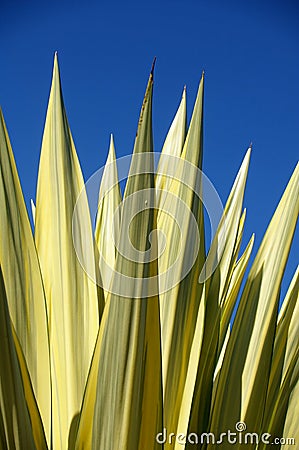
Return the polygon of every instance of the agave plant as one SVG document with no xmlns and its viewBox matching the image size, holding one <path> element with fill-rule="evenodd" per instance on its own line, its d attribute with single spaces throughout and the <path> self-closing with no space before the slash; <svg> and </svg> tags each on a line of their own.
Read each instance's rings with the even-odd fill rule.
<svg viewBox="0 0 299 450">
<path fill-rule="evenodd" d="M 299 341 L 299 272 L 297 268 L 280 309 L 280 288 L 296 225 L 299 209 L 299 164 L 295 169 L 274 214 L 250 269 L 248 265 L 253 246 L 254 235 L 240 255 L 246 212 L 242 207 L 250 155 L 250 148 L 246 154 L 232 188 L 209 250 L 204 239 L 204 188 L 202 166 L 203 98 L 204 77 L 200 82 L 190 124 L 186 127 L 186 90 L 167 135 L 156 172 L 154 166 L 151 111 L 152 107 L 153 69 L 150 75 L 141 111 L 131 164 L 124 192 L 120 189 L 113 137 L 99 192 L 99 207 L 93 232 L 86 189 L 64 107 L 56 54 L 40 158 L 33 232 L 28 216 L 6 127 L 1 112 L 0 123 L 0 346 L 0 449 L 67 449 L 128 450 L 181 449 L 244 448 L 289 448 L 299 441 L 299 418 L 297 406 L 299 395 Z"/>
</svg>

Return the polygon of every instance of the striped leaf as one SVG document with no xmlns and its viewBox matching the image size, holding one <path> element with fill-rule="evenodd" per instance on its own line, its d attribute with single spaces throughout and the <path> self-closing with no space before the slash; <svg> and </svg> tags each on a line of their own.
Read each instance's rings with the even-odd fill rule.
<svg viewBox="0 0 299 450">
<path fill-rule="evenodd" d="M 180 104 L 169 130 L 164 143 L 157 169 L 155 183 L 157 191 L 157 204 L 158 208 L 165 201 L 165 197 L 172 181 L 172 179 L 169 175 L 169 164 L 173 164 L 173 157 L 179 157 L 182 151 L 186 136 L 186 88 L 184 88 Z M 166 157 L 171 155 L 171 158 Z"/>
<path fill-rule="evenodd" d="M 118 177 L 113 136 L 111 135 L 109 151 L 107 160 L 103 174 L 99 194 L 99 203 L 98 210 L 95 233 L 95 237 L 99 255 L 99 266 L 101 279 L 105 294 L 105 298 L 107 298 L 113 272 L 115 266 L 116 254 L 116 247 L 119 239 L 120 213 L 121 193 L 118 181 Z"/>
<path fill-rule="evenodd" d="M 162 397 L 159 308 L 157 289 L 157 261 L 146 261 L 146 252 L 149 248 L 148 236 L 156 227 L 155 198 L 152 147 L 152 130 L 151 119 L 153 76 L 151 72 L 140 116 L 133 158 L 125 191 L 120 230 L 119 252 L 117 253 L 115 269 L 102 320 L 83 405 L 76 444 L 76 449 L 137 450 L 152 450 L 160 448 L 155 439 L 156 434 L 162 429 Z M 134 247 L 139 249 L 140 257 L 136 260 L 128 259 L 128 237 Z M 157 243 L 153 233 L 150 250 L 153 257 L 157 254 Z M 138 205 L 148 205 L 133 218 L 132 213 Z M 122 288 L 127 288 L 127 297 L 117 294 Z M 123 287 L 123 275 L 128 277 L 127 285 Z"/>
<path fill-rule="evenodd" d="M 199 307 L 203 285 L 198 283 L 199 274 L 205 260 L 203 216 L 203 207 L 199 197 L 201 181 L 203 117 L 203 97 L 204 79 L 202 76 L 190 124 L 179 161 L 176 167 L 172 168 L 173 177 L 158 211 L 158 229 L 165 235 L 167 248 L 160 255 L 159 264 L 162 340 L 163 370 L 164 404 L 164 425 L 169 430 L 176 430 L 180 415 L 181 404 L 184 392 L 189 360 L 194 335 L 197 325 L 202 321 Z M 190 236 L 194 217 L 199 236 L 198 249 Z M 184 273 L 184 269 L 189 260 L 194 254 L 194 260 L 188 273 Z M 175 275 L 170 269 L 176 264 Z M 194 349 L 194 355 L 199 350 Z M 177 282 L 173 283 L 174 276 Z"/>
<path fill-rule="evenodd" d="M 234 267 L 234 260 L 236 252 L 236 246 L 239 247 L 240 222 L 243 205 L 243 200 L 249 164 L 250 152 L 250 148 L 245 156 L 236 178 L 225 206 L 224 211 L 210 249 L 207 260 L 213 263 L 215 258 L 217 262 L 217 266 L 211 277 L 206 281 L 205 300 L 205 319 L 201 352 L 198 365 L 198 369 L 189 423 L 189 432 L 193 432 L 197 431 L 200 434 L 206 432 L 208 425 L 213 393 L 213 380 L 217 362 L 223 344 L 219 345 L 220 329 L 220 322 L 222 313 L 223 297 L 226 287 L 231 278 Z M 222 254 L 219 255 L 219 250 L 222 246 Z M 186 448 L 192 447 L 187 445 Z"/>
<path fill-rule="evenodd" d="M 31 450 L 47 450 L 46 438 L 33 391 L 24 357 L 17 337 L 15 333 L 12 329 L 8 308 L 7 300 L 1 268 L 0 269 L 0 449 Z"/>
<path fill-rule="evenodd" d="M 10 316 L 27 363 L 29 373 L 44 425 L 48 443 L 50 442 L 51 428 L 51 398 L 49 345 L 46 304 L 42 279 L 36 250 L 28 216 L 9 139 L 2 112 L 0 111 L 0 246 L 0 263 L 2 270 Z"/>
<path fill-rule="evenodd" d="M 73 212 L 77 199 L 84 188 L 84 183 L 64 107 L 61 89 L 57 55 L 55 55 L 52 83 L 41 150 L 36 201 L 35 236 L 45 288 L 49 317 L 51 364 L 53 418 L 53 447 L 57 450 L 67 449 L 71 425 L 75 423 L 80 409 L 99 324 L 96 285 L 88 276 L 95 278 L 95 269 L 93 239 L 87 200 L 82 194 L 80 206 L 77 210 L 77 242 L 87 249 L 90 258 L 87 274 L 78 261 L 73 242 L 72 227 Z"/>
<path fill-rule="evenodd" d="M 234 428 L 237 421 L 242 420 L 246 423 L 248 430 L 260 433 L 268 385 L 278 310 L 278 303 L 280 287 L 298 216 L 299 204 L 299 165 L 297 165 L 267 230 L 248 276 L 242 295 L 220 374 L 211 423 L 211 430 L 218 432 Z M 241 447 L 236 443 L 237 448 Z"/>
</svg>

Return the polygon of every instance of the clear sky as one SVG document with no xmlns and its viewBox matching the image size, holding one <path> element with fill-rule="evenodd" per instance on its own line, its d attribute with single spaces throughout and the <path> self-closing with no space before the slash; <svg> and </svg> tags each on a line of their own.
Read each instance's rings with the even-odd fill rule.
<svg viewBox="0 0 299 450">
<path fill-rule="evenodd" d="M 183 87 L 187 85 L 189 118 L 202 70 L 205 70 L 204 170 L 214 184 L 222 200 L 225 201 L 249 142 L 253 142 L 253 150 L 245 200 L 247 211 L 245 245 L 252 232 L 256 233 L 255 252 L 288 180 L 298 160 L 299 119 L 299 7 L 295 1 L 194 1 L 106 2 L 58 1 L 46 2 L 1 0 L 0 9 L 0 101 L 9 131 L 27 206 L 35 194 L 40 147 L 51 78 L 54 50 L 58 51 L 65 105 L 83 172 L 86 179 L 105 162 L 110 132 L 114 133 L 117 156 L 131 153 L 142 99 L 153 57 L 157 56 L 154 99 L 154 131 L 155 151 L 160 151 L 164 139 L 180 99 Z M 299 234 L 297 230 L 284 285 L 284 291 L 298 262 L 299 246 Z"/>
</svg>

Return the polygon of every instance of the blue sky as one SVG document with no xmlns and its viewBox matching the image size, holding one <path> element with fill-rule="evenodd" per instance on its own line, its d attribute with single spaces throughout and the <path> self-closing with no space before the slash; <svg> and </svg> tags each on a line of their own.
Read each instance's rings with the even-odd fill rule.
<svg viewBox="0 0 299 450">
<path fill-rule="evenodd" d="M 201 73 L 205 69 L 204 170 L 214 184 L 222 200 L 225 201 L 249 142 L 254 142 L 245 200 L 247 215 L 245 244 L 252 232 L 256 233 L 255 251 L 298 159 L 299 100 L 299 7 L 293 1 L 236 2 L 205 1 L 123 2 L 81 2 L 77 1 L 25 2 L 2 0 L 0 14 L 0 47 L 1 51 L 0 100 L 10 135 L 27 206 L 35 194 L 40 147 L 51 78 L 54 50 L 58 51 L 65 105 L 83 172 L 86 179 L 105 162 L 110 132 L 114 133 L 117 156 L 131 154 L 142 98 L 153 57 L 157 55 L 153 114 L 155 150 L 159 152 L 180 99 L 183 86 L 187 84 L 188 106 L 188 117 L 191 112 Z M 297 230 L 284 285 L 284 291 L 298 262 L 299 242 Z"/>
</svg>

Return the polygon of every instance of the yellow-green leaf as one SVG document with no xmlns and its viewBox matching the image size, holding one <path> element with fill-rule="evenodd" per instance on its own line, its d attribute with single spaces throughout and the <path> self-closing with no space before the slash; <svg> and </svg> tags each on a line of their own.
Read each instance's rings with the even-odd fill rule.
<svg viewBox="0 0 299 450">
<path fill-rule="evenodd" d="M 203 293 L 199 307 L 197 317 L 196 325 L 189 358 L 188 367 L 179 413 L 177 424 L 177 434 L 181 433 L 186 436 L 188 435 L 188 429 L 191 409 L 198 368 L 199 360 L 203 337 L 204 323 L 205 314 L 204 301 L 205 292 L 203 290 Z M 176 441 L 174 449 L 178 450 L 182 448 L 180 443 Z"/>
<path fill-rule="evenodd" d="M 225 338 L 227 329 L 229 324 L 241 285 L 249 260 L 252 251 L 254 240 L 255 235 L 253 234 L 246 247 L 243 254 L 235 264 L 228 287 L 228 289 L 223 300 L 223 305 L 221 309 L 220 329 L 219 340 L 219 348 L 221 349 Z"/>
<path fill-rule="evenodd" d="M 186 136 L 186 88 L 184 88 L 180 104 L 169 130 L 162 149 L 155 180 L 155 183 L 157 191 L 157 204 L 158 208 L 163 203 L 165 195 L 171 183 L 172 179 L 169 175 L 168 165 L 173 163 L 173 159 L 166 156 L 176 157 L 180 157 Z"/>
<path fill-rule="evenodd" d="M 43 421 L 48 443 L 51 435 L 51 396 L 50 373 L 50 361 L 46 304 L 44 290 L 38 259 L 28 216 L 19 180 L 10 142 L 3 116 L 0 110 L 0 250 L 0 262 L 2 269 L 10 315 L 14 327 L 26 360 L 34 391 Z"/>
<path fill-rule="evenodd" d="M 62 95 L 57 57 L 55 54 L 52 83 L 42 144 L 37 187 L 35 227 L 35 236 L 45 288 L 49 317 L 49 326 L 51 361 L 53 420 L 53 446 L 54 450 L 67 449 L 71 424 L 79 413 L 99 325 L 96 284 L 91 280 L 95 278 L 95 269 L 93 239 L 87 199 L 83 191 L 75 220 L 76 230 L 76 243 L 86 250 L 90 258 L 87 274 L 78 261 L 73 242 L 72 227 L 73 211 L 79 195 L 84 188 L 84 183 L 79 163 L 65 112 Z"/>
<path fill-rule="evenodd" d="M 120 204 L 122 199 L 118 181 L 118 177 L 113 136 L 111 135 L 109 152 L 102 178 L 99 195 L 98 211 L 95 232 L 95 236 L 99 257 L 99 266 L 101 279 L 101 283 L 104 289 L 105 297 L 107 297 L 115 265 L 116 253 L 116 248 L 119 238 L 120 216 Z"/>
<path fill-rule="evenodd" d="M 152 102 L 152 87 L 153 81 L 151 73 L 142 107 L 132 161 L 124 196 L 120 231 L 119 250 L 117 254 L 115 269 L 102 320 L 82 409 L 76 445 L 76 449 L 135 450 L 152 450 L 160 448 L 155 438 L 162 428 L 162 385 L 160 341 L 157 264 L 155 260 L 147 260 L 148 250 L 153 258 L 157 255 L 157 245 L 155 234 L 151 234 L 151 244 L 148 239 L 151 232 L 156 228 L 155 195 L 153 169 L 151 116 Z M 128 250 L 129 246 L 128 238 L 135 249 L 139 250 L 139 258 L 134 260 L 129 259 Z M 140 212 L 134 216 L 135 207 L 142 206 Z M 124 276 L 128 278 L 124 287 Z"/>
<path fill-rule="evenodd" d="M 198 319 L 198 314 L 203 285 L 198 283 L 199 274 L 205 259 L 204 241 L 203 208 L 199 197 L 201 182 L 203 118 L 203 96 L 204 80 L 202 76 L 190 124 L 180 159 L 176 163 L 175 158 L 169 160 L 168 167 L 173 164 L 172 170 L 173 178 L 167 188 L 158 212 L 158 230 L 166 236 L 166 247 L 163 253 L 159 243 L 160 258 L 159 262 L 160 308 L 161 314 L 163 369 L 164 404 L 164 425 L 169 430 L 176 430 L 180 414 L 181 403 L 184 392 L 192 343 L 197 323 L 201 321 L 201 313 Z M 191 231 L 195 219 L 195 228 L 198 233 L 198 241 L 194 243 Z M 189 272 L 183 273 L 188 260 L 194 256 L 194 260 L 190 266 Z M 188 405 L 183 407 L 188 410 Z"/>
<path fill-rule="evenodd" d="M 284 300 L 279 316 L 274 345 L 271 370 L 264 416 L 263 423 L 263 429 L 275 436 L 282 437 L 286 416 L 292 414 L 292 407 L 288 407 L 288 403 L 294 387 L 298 381 L 299 371 L 298 357 L 299 353 L 299 344 L 298 339 L 299 325 L 299 268 L 297 268 Z M 262 445 L 258 448 L 265 449 L 266 445 Z M 285 437 L 293 437 L 286 434 Z"/>
<path fill-rule="evenodd" d="M 43 427 L 34 395 L 26 365 L 21 348 L 16 335 L 12 330 L 2 272 L 0 267 L 0 449 L 31 450 L 47 450 L 47 445 Z M 18 348 L 16 351 L 16 344 Z"/>
<path fill-rule="evenodd" d="M 299 212 L 299 163 L 294 172 L 270 223 L 250 271 L 242 295 L 222 366 L 214 406 L 211 423 L 211 430 L 218 431 L 233 429 L 239 420 L 245 421 L 248 429 L 260 433 L 267 391 L 276 326 L 279 294 L 281 282 L 288 256 Z"/>
<path fill-rule="evenodd" d="M 295 444 L 299 442 L 299 422 L 298 407 L 299 385 L 298 381 L 292 392 L 289 399 L 288 406 L 283 433 L 283 436 L 286 438 L 293 439 Z M 285 445 L 282 445 L 281 448 L 283 450 L 289 450 L 291 446 L 289 446 L 286 441 Z"/>
<path fill-rule="evenodd" d="M 219 342 L 220 330 L 220 322 L 223 303 L 222 299 L 233 272 L 236 255 L 236 246 L 239 247 L 240 229 L 240 218 L 242 227 L 242 221 L 241 217 L 244 193 L 248 170 L 250 155 L 250 148 L 245 156 L 232 188 L 214 238 L 207 259 L 207 269 L 216 262 L 216 267 L 210 278 L 206 281 L 205 300 L 205 317 L 202 346 L 200 356 L 189 424 L 189 432 L 197 431 L 200 434 L 205 432 L 208 426 L 210 411 L 212 405 L 213 381 L 216 366 L 223 343 Z M 193 446 L 187 444 L 186 449 Z"/>
<path fill-rule="evenodd" d="M 279 315 L 273 351 L 272 363 L 266 402 L 264 418 L 263 422 L 264 426 L 269 423 L 282 381 L 286 355 L 286 348 L 295 347 L 298 343 L 294 338 L 294 333 L 291 333 L 292 340 L 291 344 L 288 339 L 291 322 L 294 323 L 293 319 L 294 311 L 297 303 L 299 288 L 299 269 L 297 269 L 296 273 L 295 273 L 284 300 Z"/>
</svg>

